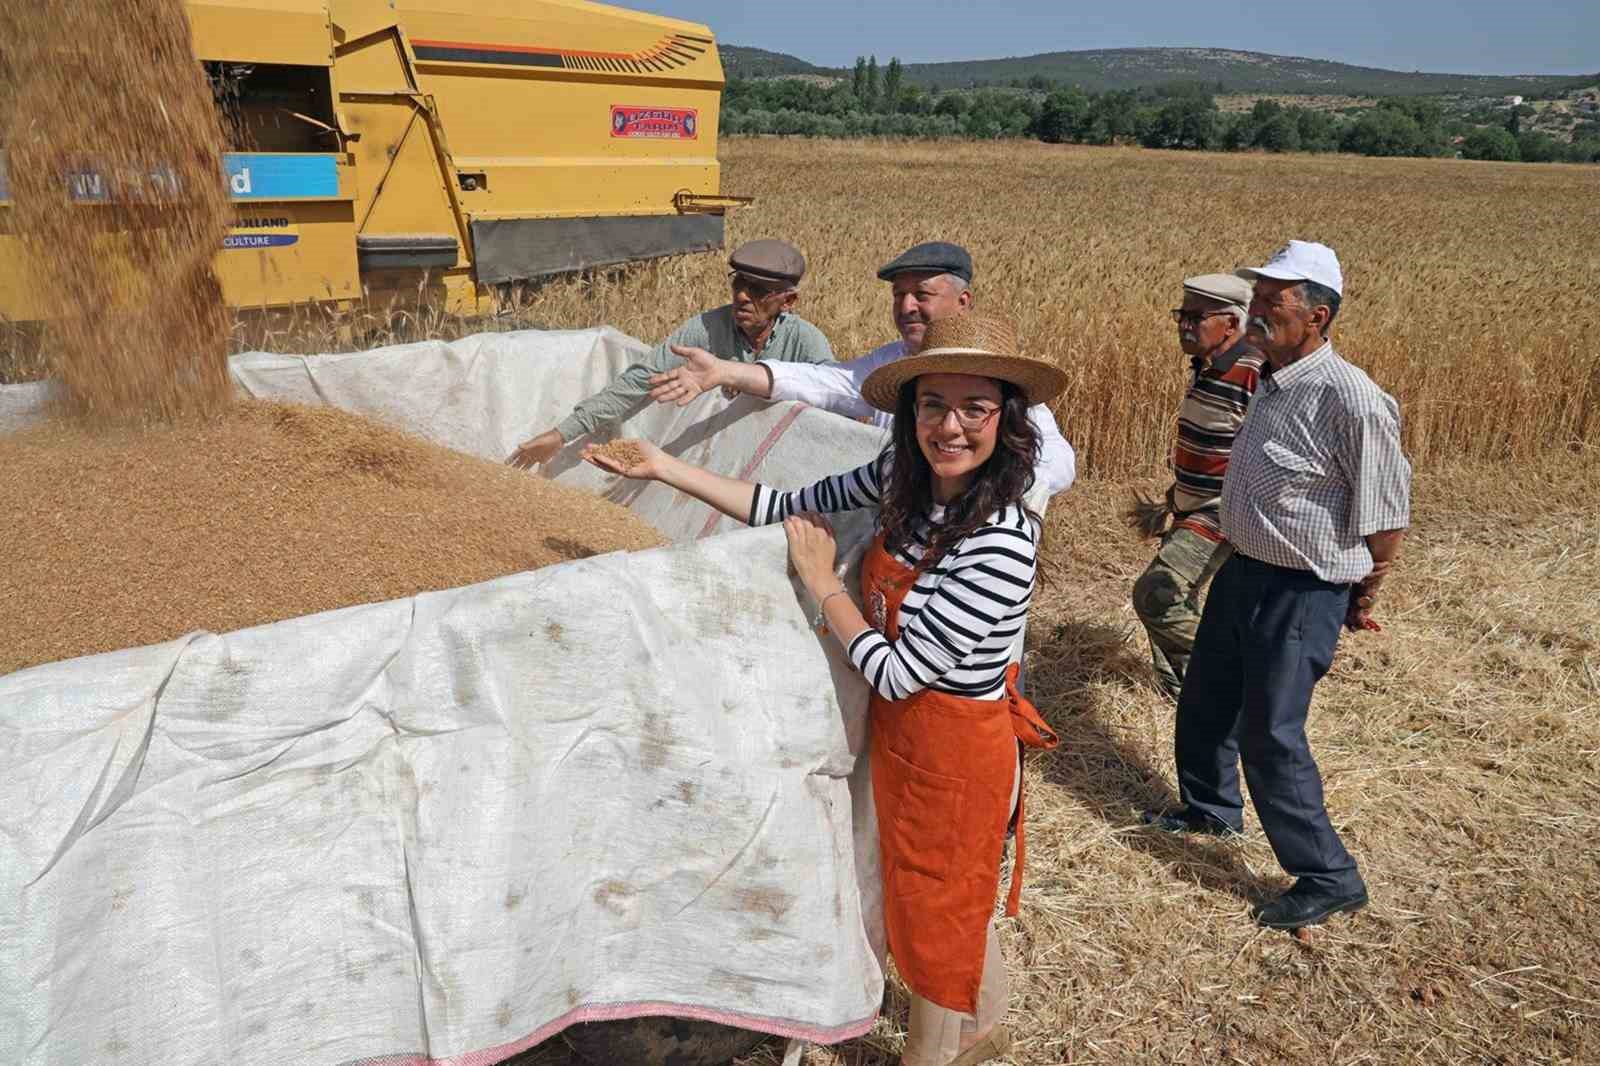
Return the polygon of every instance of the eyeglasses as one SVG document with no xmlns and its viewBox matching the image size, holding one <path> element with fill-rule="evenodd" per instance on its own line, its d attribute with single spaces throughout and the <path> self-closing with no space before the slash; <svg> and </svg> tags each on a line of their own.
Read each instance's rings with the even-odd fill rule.
<svg viewBox="0 0 1600 1066">
<path fill-rule="evenodd" d="M 997 406 L 992 407 L 987 405 L 972 403 L 953 408 L 936 399 L 926 397 L 917 400 L 915 409 L 917 421 L 925 425 L 941 425 L 953 410 L 961 428 L 969 431 L 979 429 L 1001 409 Z"/>
<path fill-rule="evenodd" d="M 793 287 L 783 282 L 763 282 L 735 271 L 729 271 L 730 287 L 735 291 L 743 290 L 756 300 L 764 299 L 790 291 Z"/>
<path fill-rule="evenodd" d="M 1196 311 L 1179 308 L 1170 311 L 1173 321 L 1181 325 L 1186 322 L 1198 324 L 1205 319 L 1221 315 L 1232 315 L 1232 311 Z"/>
</svg>

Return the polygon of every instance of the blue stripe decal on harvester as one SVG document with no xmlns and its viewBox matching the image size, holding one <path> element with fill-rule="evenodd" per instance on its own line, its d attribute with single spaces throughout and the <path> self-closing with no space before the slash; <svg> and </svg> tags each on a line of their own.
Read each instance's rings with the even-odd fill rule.
<svg viewBox="0 0 1600 1066">
<path fill-rule="evenodd" d="M 260 153 L 224 153 L 222 166 L 233 200 L 331 199 L 340 195 L 336 156 L 328 155 L 284 155 Z M 66 175 L 69 198 L 75 202 L 104 203 L 120 197 L 130 201 L 164 199 L 177 192 L 177 179 L 167 167 L 157 166 L 146 172 L 111 180 L 95 169 L 83 168 Z M 11 200 L 5 151 L 0 150 L 0 201 Z"/>
<path fill-rule="evenodd" d="M 231 197 L 236 200 L 335 198 L 339 192 L 336 157 L 329 155 L 283 155 L 259 153 L 225 153 L 223 163 Z"/>
</svg>

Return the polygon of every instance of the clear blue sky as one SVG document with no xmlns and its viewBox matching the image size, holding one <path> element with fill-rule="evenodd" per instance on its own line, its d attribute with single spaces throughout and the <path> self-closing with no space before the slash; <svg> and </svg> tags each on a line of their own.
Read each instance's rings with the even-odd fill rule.
<svg viewBox="0 0 1600 1066">
<path fill-rule="evenodd" d="M 863 53 L 910 62 L 993 58 L 1070 50 L 1130 47 L 1225 47 L 1330 60 L 1396 70 L 1480 74 L 1594 73 L 1600 70 L 1600 0 L 1341 0 L 1331 3 L 1266 4 L 1260 1 L 1099 0 L 1092 4 L 1042 0 L 983 2 L 976 0 L 865 0 L 795 0 L 789 3 L 716 0 L 612 0 L 620 5 L 709 24 L 721 41 L 789 53 L 819 65 L 846 66 Z"/>
</svg>

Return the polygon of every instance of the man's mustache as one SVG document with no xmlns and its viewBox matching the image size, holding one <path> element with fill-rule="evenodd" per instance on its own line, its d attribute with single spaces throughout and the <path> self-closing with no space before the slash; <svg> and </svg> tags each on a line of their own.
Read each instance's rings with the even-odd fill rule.
<svg viewBox="0 0 1600 1066">
<path fill-rule="evenodd" d="M 1272 329 L 1265 319 L 1259 316 L 1253 316 L 1248 319 L 1247 328 L 1253 330 L 1270 340 L 1272 336 Z"/>
</svg>

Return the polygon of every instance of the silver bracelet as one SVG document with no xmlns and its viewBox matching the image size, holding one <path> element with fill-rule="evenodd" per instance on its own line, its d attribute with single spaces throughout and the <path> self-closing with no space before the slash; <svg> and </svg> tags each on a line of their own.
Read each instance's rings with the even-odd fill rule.
<svg viewBox="0 0 1600 1066">
<path fill-rule="evenodd" d="M 835 596 L 847 594 L 847 589 L 841 588 L 825 595 L 822 599 L 818 601 L 817 611 L 812 621 L 812 628 L 818 632 L 824 634 L 828 632 L 824 610 L 827 601 Z"/>
</svg>

